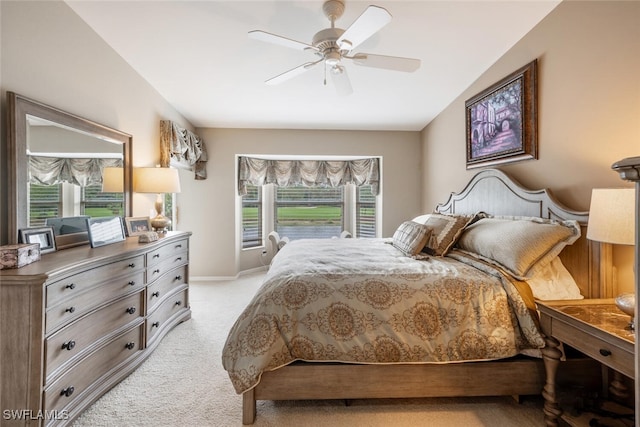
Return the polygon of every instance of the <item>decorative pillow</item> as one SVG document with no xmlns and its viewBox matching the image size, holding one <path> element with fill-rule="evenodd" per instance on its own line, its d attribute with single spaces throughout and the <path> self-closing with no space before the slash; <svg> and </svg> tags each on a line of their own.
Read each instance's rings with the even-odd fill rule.
<svg viewBox="0 0 640 427">
<path fill-rule="evenodd" d="M 574 279 L 563 264 L 559 257 L 556 257 L 547 265 L 541 268 L 534 268 L 527 282 L 532 291 L 535 298 L 539 300 L 552 300 L 583 299 L 584 297 L 580 294 L 580 290 Z"/>
<path fill-rule="evenodd" d="M 392 241 L 392 245 L 408 256 L 414 256 L 421 252 L 431 235 L 432 231 L 429 227 L 412 221 L 406 221 L 400 225 L 393 235 Z"/>
<path fill-rule="evenodd" d="M 424 249 L 427 254 L 438 256 L 444 256 L 453 246 L 461 234 L 465 227 L 475 219 L 475 215 L 468 216 L 466 215 L 450 215 L 434 213 L 420 216 L 414 219 L 427 226 L 433 230 L 430 238 Z"/>
<path fill-rule="evenodd" d="M 576 241 L 581 235 L 579 224 L 575 221 L 558 221 L 532 217 L 491 217 L 481 219 L 468 227 L 461 236 L 457 244 L 460 249 L 477 255 L 490 262 L 496 263 L 515 277 L 521 280 L 526 280 L 532 267 L 537 264 L 538 268 L 544 267 L 559 254 L 564 247 Z"/>
</svg>

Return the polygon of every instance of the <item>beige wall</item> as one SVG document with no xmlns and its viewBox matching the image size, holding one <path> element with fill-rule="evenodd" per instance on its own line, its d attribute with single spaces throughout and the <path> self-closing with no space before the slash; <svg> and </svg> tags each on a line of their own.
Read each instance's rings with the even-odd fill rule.
<svg viewBox="0 0 640 427">
<path fill-rule="evenodd" d="M 464 184 L 477 170 L 465 170 L 465 100 L 534 59 L 538 58 L 538 127 L 539 159 L 499 167 L 530 188 L 550 188 L 556 197 L 572 209 L 588 211 L 592 187 L 628 187 L 610 167 L 616 161 L 626 157 L 640 155 L 640 24 L 640 2 L 590 2 L 564 1 L 422 131 L 424 173 L 422 177 L 423 210 L 446 198 L 450 191 L 460 190 Z M 626 248 L 615 251 L 615 262 L 619 267 L 620 287 L 631 291 L 633 285 L 632 250 Z"/>
<path fill-rule="evenodd" d="M 207 165 L 208 177 L 206 181 L 183 181 L 183 191 L 179 196 L 179 222 L 181 228 L 194 231 L 191 248 L 191 274 L 195 276 L 235 276 L 238 272 L 262 266 L 259 249 L 242 251 L 237 237 L 236 208 L 236 154 L 356 155 L 369 156 L 382 156 L 383 185 L 381 190 L 384 202 L 382 234 L 389 237 L 401 222 L 420 213 L 420 204 L 421 149 L 419 132 L 316 131 L 308 130 L 206 129 L 198 129 L 197 132 L 206 142 L 210 160 Z"/>
<path fill-rule="evenodd" d="M 190 126 L 178 112 L 169 104 L 64 3 L 55 1 L 33 2 L 0 1 L 1 33 L 1 94 L 3 110 L 6 102 L 6 91 L 11 91 L 130 134 L 133 138 L 133 166 L 152 166 L 159 162 L 159 120 L 164 119 L 176 120 L 186 126 Z M 133 198 L 134 215 L 149 215 L 149 210 L 153 205 L 153 197 L 139 194 Z M 6 190 L 8 186 L 3 184 L 0 198 L 2 233 L 0 241 L 6 242 Z M 3 113 L 1 138 L 2 144 L 1 156 L 5 156 L 6 136 L 6 119 Z M 6 183 L 6 167 L 3 166 L 1 180 Z"/>
</svg>

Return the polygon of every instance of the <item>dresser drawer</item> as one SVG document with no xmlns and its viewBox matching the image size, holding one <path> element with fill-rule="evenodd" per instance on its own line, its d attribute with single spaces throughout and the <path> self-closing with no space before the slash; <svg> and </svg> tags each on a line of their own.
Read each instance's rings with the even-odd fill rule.
<svg viewBox="0 0 640 427">
<path fill-rule="evenodd" d="M 144 271 L 144 254 L 131 258 L 97 267 L 48 284 L 46 288 L 46 307 L 48 308 L 58 304 L 65 299 L 70 298 L 85 292 L 94 287 L 117 276 L 125 275 L 131 275 L 137 272 Z"/>
<path fill-rule="evenodd" d="M 185 265 L 188 263 L 188 252 L 178 252 L 166 257 L 165 258 L 162 263 L 158 263 L 154 265 L 147 268 L 147 283 L 150 284 L 171 270 L 177 267 Z"/>
<path fill-rule="evenodd" d="M 93 384 L 100 378 L 123 362 L 143 349 L 143 323 L 105 345 L 81 361 L 58 379 L 45 387 L 43 408 L 48 411 L 57 410 L 62 410 L 75 400 L 83 398 L 85 393 L 89 393 Z"/>
<path fill-rule="evenodd" d="M 146 254 L 146 262 L 148 267 L 158 264 L 164 264 L 166 260 L 168 260 L 175 256 L 180 256 L 177 254 L 184 252 L 188 253 L 188 239 L 183 239 L 175 242 L 164 245 Z M 186 257 L 182 259 L 186 261 Z"/>
<path fill-rule="evenodd" d="M 146 327 L 147 331 L 147 346 L 152 341 L 159 331 L 162 331 L 167 325 L 171 324 L 171 319 L 179 313 L 188 310 L 188 288 L 184 286 L 178 289 L 178 291 L 173 293 L 164 300 L 147 318 L 147 323 Z"/>
<path fill-rule="evenodd" d="M 63 300 L 62 299 L 60 304 L 48 309 L 46 313 L 46 333 L 48 334 L 54 331 L 59 327 L 68 323 L 76 319 L 89 312 L 99 305 L 109 300 L 144 288 L 144 271 L 135 272 L 137 273 L 118 277 L 102 283 L 86 292 L 81 293 Z"/>
<path fill-rule="evenodd" d="M 634 356 L 633 351 L 628 351 L 618 346 L 580 330 L 554 318 L 552 321 L 552 335 L 556 338 L 564 343 L 577 349 L 592 358 L 632 378 L 634 377 L 633 367 L 634 365 Z"/>
<path fill-rule="evenodd" d="M 72 323 L 45 340 L 45 356 L 46 362 L 45 369 L 47 381 L 54 376 L 58 368 L 78 358 L 91 351 L 93 346 L 99 346 L 117 331 L 124 329 L 133 322 L 142 323 L 144 318 L 143 292 L 138 292 L 116 301 Z"/>
<path fill-rule="evenodd" d="M 187 283 L 187 266 L 185 265 L 166 273 L 153 282 L 153 284 L 149 285 L 147 289 L 147 311 L 150 312 L 154 310 L 157 304 L 164 300 L 165 297 L 178 286 Z"/>
</svg>

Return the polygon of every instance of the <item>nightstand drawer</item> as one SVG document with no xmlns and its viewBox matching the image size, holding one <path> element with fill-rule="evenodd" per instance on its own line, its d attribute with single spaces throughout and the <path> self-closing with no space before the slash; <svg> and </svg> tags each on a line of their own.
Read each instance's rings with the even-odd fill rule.
<svg viewBox="0 0 640 427">
<path fill-rule="evenodd" d="M 628 351 L 602 338 L 607 338 L 603 332 L 603 337 L 599 337 L 594 334 L 587 333 L 573 326 L 556 319 L 552 319 L 552 335 L 563 343 L 575 348 L 596 360 L 632 378 L 634 377 L 634 356 L 633 351 Z"/>
</svg>

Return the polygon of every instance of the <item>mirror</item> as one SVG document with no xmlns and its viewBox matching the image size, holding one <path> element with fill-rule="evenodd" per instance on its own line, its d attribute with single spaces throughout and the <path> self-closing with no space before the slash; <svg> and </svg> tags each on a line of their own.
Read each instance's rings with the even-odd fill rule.
<svg viewBox="0 0 640 427">
<path fill-rule="evenodd" d="M 32 184 L 45 187 L 60 181 L 59 213 L 53 216 L 70 217 L 88 214 L 80 206 L 80 194 L 91 188 L 99 188 L 105 166 L 122 168 L 122 197 L 115 193 L 118 207 L 117 216 L 131 216 L 131 135 L 122 132 L 26 98 L 12 92 L 7 92 L 7 104 L 9 112 L 8 159 L 8 179 L 13 184 L 8 190 L 8 244 L 15 244 L 18 240 L 18 230 L 33 226 L 30 217 L 35 196 L 31 194 Z M 78 160 L 82 162 L 77 168 L 80 172 L 74 173 Z M 85 241 L 76 237 L 75 242 Z M 58 248 L 66 247 L 64 243 Z"/>
</svg>

